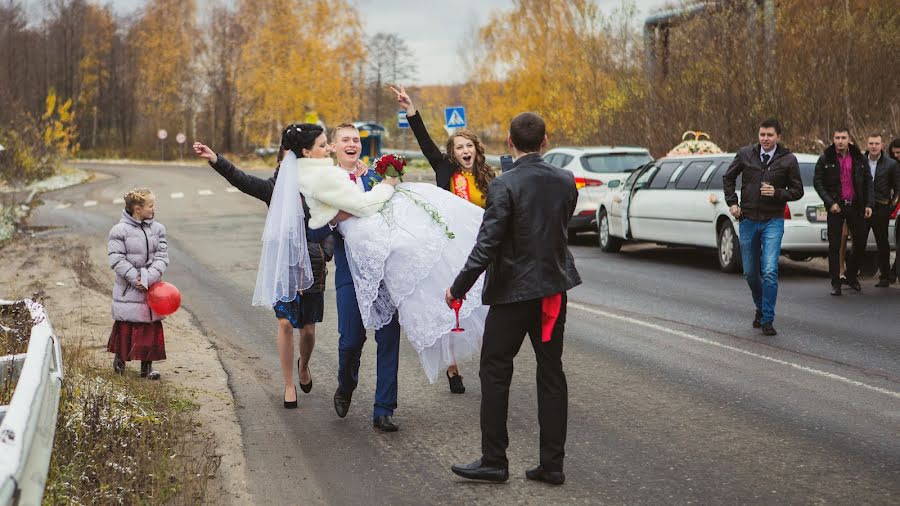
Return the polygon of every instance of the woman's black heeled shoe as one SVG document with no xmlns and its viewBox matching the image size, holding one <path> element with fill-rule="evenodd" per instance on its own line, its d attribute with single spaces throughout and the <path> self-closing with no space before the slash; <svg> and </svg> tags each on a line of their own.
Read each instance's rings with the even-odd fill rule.
<svg viewBox="0 0 900 506">
<path fill-rule="evenodd" d="M 284 400 L 284 408 L 289 409 L 294 409 L 298 407 L 298 401 L 296 400 L 292 401 Z M 287 391 L 287 387 L 285 390 L 285 395 Z M 296 388 L 295 390 L 295 396 L 296 394 Z"/>
<path fill-rule="evenodd" d="M 307 366 L 307 370 L 310 376 L 310 380 L 308 384 L 304 384 L 300 378 L 300 358 L 297 362 L 298 368 L 298 380 L 301 390 L 305 393 L 309 393 L 313 386 L 313 382 L 311 377 L 311 373 Z"/>
<path fill-rule="evenodd" d="M 450 391 L 455 394 L 461 394 L 465 393 L 465 387 L 462 380 L 462 376 L 458 374 L 451 376 L 448 371 L 446 374 L 449 381 Z"/>
</svg>

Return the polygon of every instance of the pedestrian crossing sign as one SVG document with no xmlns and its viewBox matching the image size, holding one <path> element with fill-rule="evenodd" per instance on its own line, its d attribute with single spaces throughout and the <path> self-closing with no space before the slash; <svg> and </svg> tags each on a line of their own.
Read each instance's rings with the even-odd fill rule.
<svg viewBox="0 0 900 506">
<path fill-rule="evenodd" d="M 457 106 L 445 108 L 445 123 L 447 128 L 465 128 L 467 124 L 466 120 L 465 109 L 463 106 Z"/>
</svg>

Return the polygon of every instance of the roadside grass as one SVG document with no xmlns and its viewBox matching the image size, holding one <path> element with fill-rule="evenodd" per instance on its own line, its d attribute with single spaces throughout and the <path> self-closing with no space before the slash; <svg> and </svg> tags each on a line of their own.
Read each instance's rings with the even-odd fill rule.
<svg viewBox="0 0 900 506">
<path fill-rule="evenodd" d="M 63 347 L 64 375 L 57 425 L 44 500 L 44 504 L 199 504 L 205 501 L 209 480 L 215 477 L 221 460 L 212 438 L 193 421 L 192 414 L 198 407 L 187 394 L 170 383 L 141 379 L 134 361 L 122 376 L 112 372 L 111 365 L 98 365 L 97 350 L 81 343 L 84 330 L 76 330 Z M 24 353 L 27 349 L 32 323 L 30 311 L 20 302 L 12 305 L 0 306 L 0 355 Z M 17 383 L 8 374 L 0 384 L 0 405 L 9 405 Z"/>
<path fill-rule="evenodd" d="M 59 415 L 44 504 L 122 504 L 201 503 L 205 500 L 209 479 L 215 477 L 221 458 L 216 455 L 214 442 L 191 418 L 191 413 L 198 407 L 171 384 L 140 378 L 134 364 L 121 376 L 113 372 L 111 367 L 99 366 L 93 352 L 77 345 L 64 348 L 65 379 L 61 394 Z"/>
</svg>

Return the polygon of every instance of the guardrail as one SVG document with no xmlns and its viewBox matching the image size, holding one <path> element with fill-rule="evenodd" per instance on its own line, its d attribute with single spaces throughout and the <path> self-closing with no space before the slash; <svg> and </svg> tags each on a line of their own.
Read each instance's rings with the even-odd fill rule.
<svg viewBox="0 0 900 506">
<path fill-rule="evenodd" d="M 27 352 L 23 354 L 0 357 L 0 382 L 6 380 L 7 373 L 19 378 L 9 406 L 0 406 L 0 505 L 40 505 L 43 497 L 56 427 L 63 372 L 61 348 L 43 306 L 35 301 L 27 299 L 23 301 L 28 308 L 32 318 L 32 327 Z M 0 301 L 0 305 L 9 305 L 15 302 Z"/>
</svg>

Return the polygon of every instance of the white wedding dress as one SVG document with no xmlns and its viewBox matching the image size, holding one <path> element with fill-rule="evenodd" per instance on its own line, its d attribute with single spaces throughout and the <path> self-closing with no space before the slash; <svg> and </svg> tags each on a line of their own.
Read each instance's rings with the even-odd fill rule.
<svg viewBox="0 0 900 506">
<path fill-rule="evenodd" d="M 462 332 L 451 332 L 456 325 L 455 314 L 445 303 L 445 292 L 464 265 L 474 245 L 482 221 L 483 209 L 434 185 L 421 183 L 401 183 L 391 194 L 379 185 L 364 195 L 340 168 L 313 168 L 314 163 L 300 163 L 300 188 L 310 206 L 312 228 L 331 219 L 338 208 L 356 215 L 340 224 L 362 319 L 366 328 L 378 329 L 389 323 L 397 311 L 400 324 L 418 355 L 428 379 L 433 384 L 449 365 L 462 362 L 480 352 L 485 319 L 489 308 L 481 303 L 483 275 L 467 295 L 459 314 Z"/>
</svg>

